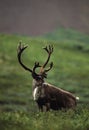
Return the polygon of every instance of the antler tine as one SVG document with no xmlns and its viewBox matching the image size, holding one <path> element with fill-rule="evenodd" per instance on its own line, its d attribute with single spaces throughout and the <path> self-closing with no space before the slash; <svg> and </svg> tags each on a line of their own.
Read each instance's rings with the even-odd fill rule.
<svg viewBox="0 0 89 130">
<path fill-rule="evenodd" d="M 43 49 L 47 51 L 48 54 L 51 54 L 53 51 L 53 45 L 49 45 L 49 48 L 47 48 L 47 46 L 43 48 Z"/>
<path fill-rule="evenodd" d="M 37 75 L 35 71 L 36 68 L 41 67 L 39 63 L 40 62 L 35 62 L 33 69 L 33 73 L 35 73 Z"/>
<path fill-rule="evenodd" d="M 47 51 L 48 54 L 49 52 L 49 51 L 47 47 L 46 45 L 46 47 L 42 48 Z"/>
<path fill-rule="evenodd" d="M 21 53 L 24 49 L 28 47 L 28 45 L 22 45 L 22 43 L 20 41 L 18 46 L 17 50 L 18 48 L 18 53 Z"/>
<path fill-rule="evenodd" d="M 49 45 L 49 53 L 51 54 L 53 51 L 53 45 Z"/>
<path fill-rule="evenodd" d="M 40 67 L 41 67 L 39 63 L 40 62 L 35 62 L 34 68 L 35 66 L 35 68 Z"/>
<path fill-rule="evenodd" d="M 52 63 L 51 61 L 50 66 L 49 68 L 44 71 L 47 72 L 52 69 L 53 65 L 53 61 Z"/>
</svg>

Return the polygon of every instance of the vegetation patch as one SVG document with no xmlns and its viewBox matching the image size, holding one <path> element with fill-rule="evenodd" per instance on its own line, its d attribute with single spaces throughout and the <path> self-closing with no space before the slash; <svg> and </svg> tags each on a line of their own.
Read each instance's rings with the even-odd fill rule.
<svg viewBox="0 0 89 130">
<path fill-rule="evenodd" d="M 83 35 L 81 35 L 76 32 L 67 34 L 67 36 L 64 34 L 63 29 L 59 32 L 55 33 L 55 35 L 59 36 L 59 39 L 49 39 L 48 36 L 41 37 L 37 38 L 32 38 L 24 36 L 10 35 L 0 34 L 0 129 L 3 130 L 8 130 L 10 129 L 15 130 L 19 129 L 26 130 L 45 130 L 43 129 L 52 130 L 65 130 L 67 129 L 70 130 L 88 130 L 89 128 L 89 99 L 89 51 L 88 53 L 89 47 L 89 37 L 82 34 Z M 71 92 L 77 96 L 79 96 L 80 100 L 78 101 L 78 105 L 74 111 L 72 110 L 68 110 L 67 112 L 61 111 L 52 111 L 45 113 L 39 113 L 38 110 L 36 103 L 33 101 L 32 92 L 32 78 L 30 74 L 30 73 L 25 72 L 20 66 L 17 59 L 17 46 L 20 40 L 25 43 L 29 45 L 29 46 L 24 53 L 22 57 L 25 64 L 31 68 L 32 68 L 36 60 L 40 62 L 40 64 L 43 64 L 46 58 L 45 52 L 43 51 L 42 47 L 43 47 L 50 44 L 54 46 L 54 51 L 52 55 L 51 60 L 54 64 L 53 69 L 49 72 L 46 81 L 61 88 Z"/>
</svg>

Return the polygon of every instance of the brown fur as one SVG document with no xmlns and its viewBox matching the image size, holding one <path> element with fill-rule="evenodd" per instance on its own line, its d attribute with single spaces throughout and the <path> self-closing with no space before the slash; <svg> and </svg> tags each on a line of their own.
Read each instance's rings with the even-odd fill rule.
<svg viewBox="0 0 89 130">
<path fill-rule="evenodd" d="M 59 110 L 63 108 L 65 109 L 74 108 L 76 105 L 76 98 L 72 93 L 65 91 L 62 89 L 56 87 L 50 84 L 46 83 L 42 83 L 41 87 L 39 87 L 39 91 L 41 92 L 42 90 L 43 88 L 44 90 L 44 96 L 41 95 L 41 93 L 40 94 L 37 100 L 36 101 L 40 110 L 43 111 L 44 106 L 46 107 L 46 111 L 49 111 L 51 109 L 55 110 Z"/>
</svg>

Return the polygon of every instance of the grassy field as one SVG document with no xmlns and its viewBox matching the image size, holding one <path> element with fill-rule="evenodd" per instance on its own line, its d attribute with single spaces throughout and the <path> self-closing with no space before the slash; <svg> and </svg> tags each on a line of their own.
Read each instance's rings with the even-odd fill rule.
<svg viewBox="0 0 89 130">
<path fill-rule="evenodd" d="M 0 129 L 3 130 L 10 130 L 8 129 L 17 130 L 21 130 L 19 129 L 26 130 L 45 130 L 43 129 L 52 130 L 67 130 L 65 129 L 72 130 L 88 130 L 89 128 L 89 72 L 89 36 L 82 34 L 72 30 L 66 30 L 61 29 L 60 31 L 57 30 L 54 34 L 41 37 L 37 38 L 31 38 L 26 36 L 10 35 L 0 34 Z M 38 110 L 36 103 L 33 101 L 32 94 L 32 78 L 30 73 L 24 71 L 19 64 L 17 58 L 17 47 L 18 43 L 20 40 L 24 43 L 28 44 L 29 46 L 24 53 L 22 57 L 23 57 L 23 62 L 28 66 L 31 68 L 33 67 L 35 61 L 39 61 L 42 65 L 46 59 L 46 55 L 44 50 L 41 48 L 47 45 L 52 44 L 54 47 L 54 51 L 51 57 L 51 61 L 53 61 L 54 65 L 53 69 L 48 73 L 48 77 L 46 80 L 50 83 L 69 91 L 80 97 L 80 100 L 78 101 L 78 105 L 75 110 L 76 111 L 70 110 L 66 112 L 62 111 L 59 111 L 55 112 L 51 111 L 47 113 L 39 113 Z M 55 38 L 52 37 L 54 36 Z"/>
</svg>

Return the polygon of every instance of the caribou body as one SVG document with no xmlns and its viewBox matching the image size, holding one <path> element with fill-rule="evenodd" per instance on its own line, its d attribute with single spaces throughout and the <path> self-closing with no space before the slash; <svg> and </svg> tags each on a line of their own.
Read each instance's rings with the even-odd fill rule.
<svg viewBox="0 0 89 130">
<path fill-rule="evenodd" d="M 44 48 L 43 49 L 48 53 L 48 57 L 44 64 L 42 65 L 43 66 L 39 65 L 39 62 L 35 62 L 33 69 L 31 69 L 27 67 L 22 63 L 21 59 L 21 55 L 23 51 L 27 48 L 27 46 L 23 46 L 20 42 L 18 48 L 18 60 L 22 67 L 26 70 L 30 72 L 31 72 L 33 78 L 32 89 L 33 99 L 37 102 L 39 109 L 39 110 L 44 111 L 44 106 L 45 108 L 45 110 L 48 111 L 51 109 L 55 110 L 59 110 L 63 108 L 65 109 L 74 108 L 76 106 L 78 97 L 76 97 L 71 93 L 62 89 L 60 89 L 60 88 L 45 82 L 45 80 L 43 79 L 47 78 L 47 72 L 52 69 L 53 65 L 53 62 L 51 62 L 49 67 L 50 68 L 46 69 L 45 68 L 49 61 L 51 55 L 53 51 L 53 46 L 50 46 L 50 44 L 47 48 L 47 46 Z M 40 68 L 40 72 L 37 74 L 35 70 L 37 70 L 35 69 L 39 67 Z"/>
</svg>

